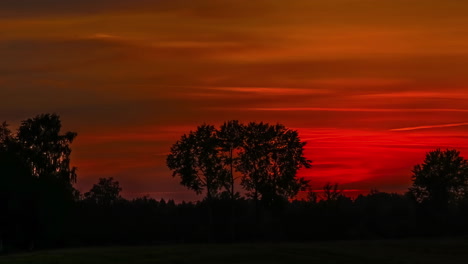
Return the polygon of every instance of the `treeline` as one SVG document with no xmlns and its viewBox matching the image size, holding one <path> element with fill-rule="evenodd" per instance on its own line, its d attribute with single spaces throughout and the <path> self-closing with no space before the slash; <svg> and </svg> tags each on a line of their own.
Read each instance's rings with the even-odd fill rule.
<svg viewBox="0 0 468 264">
<path fill-rule="evenodd" d="M 76 168 L 70 167 L 70 145 L 78 134 L 71 132 L 62 133 L 60 118 L 54 114 L 45 114 L 23 121 L 16 133 L 12 133 L 6 123 L 0 126 L 0 251 L 31 250 L 38 248 L 97 245 L 264 241 L 303 241 L 333 239 L 352 239 L 399 238 L 448 235 L 453 236 L 468 235 L 468 162 L 455 150 L 436 150 L 428 153 L 423 163 L 415 166 L 413 173 L 413 184 L 406 194 L 392 194 L 374 191 L 353 200 L 343 194 L 337 185 L 326 184 L 322 193 L 310 192 L 310 183 L 295 176 L 299 167 L 310 167 L 311 162 L 303 156 L 303 143 L 296 132 L 283 126 L 260 123 L 241 124 L 236 121 L 227 122 L 218 129 L 213 126 L 204 125 L 184 136 L 173 145 L 167 159 L 168 166 L 187 188 L 206 195 L 202 201 L 193 203 L 158 200 L 147 197 L 128 200 L 121 197 L 122 186 L 112 178 L 102 178 L 87 192 L 81 193 L 73 187 L 76 180 Z M 305 200 L 294 200 L 299 190 L 309 191 Z M 241 195 L 233 186 L 242 186 L 246 195 Z"/>
<path fill-rule="evenodd" d="M 374 191 L 367 195 L 362 195 L 353 200 L 341 194 L 330 200 L 324 199 L 317 201 L 303 200 L 285 201 L 274 206 L 262 206 L 258 213 L 254 200 L 242 198 L 236 199 L 233 204 L 231 200 L 226 198 L 213 199 L 210 203 L 206 200 L 194 203 L 181 203 L 177 204 L 172 201 L 156 200 L 146 197 L 130 200 L 118 199 L 111 203 L 98 204 L 94 201 L 86 200 L 78 201 L 71 217 L 74 221 L 64 238 L 63 245 L 143 244 L 213 242 L 302 241 L 348 239 L 379 239 L 419 237 L 454 236 L 468 235 L 468 202 L 465 201 L 455 206 L 450 206 L 443 211 L 427 204 L 418 203 L 410 195 L 394 194 Z"/>
<path fill-rule="evenodd" d="M 233 201 L 228 196 L 192 203 L 157 200 L 148 197 L 126 200 L 117 195 L 108 195 L 111 200 L 101 201 L 86 198 L 77 202 L 73 218 L 76 222 L 67 237 L 75 239 L 68 242 L 77 245 L 129 244 L 185 243 L 205 242 L 304 241 L 350 239 L 385 239 L 468 235 L 468 199 L 461 200 L 457 203 L 450 203 L 444 210 L 428 202 L 419 203 L 410 192 L 405 194 L 387 193 L 373 190 L 367 195 L 361 195 L 354 199 L 347 197 L 336 186 L 327 184 L 322 192 L 310 195 L 308 199 L 277 202 L 275 205 L 262 204 L 258 206 L 252 198 L 238 198 Z M 115 186 L 119 183 L 108 177 L 105 182 Z M 105 185 L 101 185 L 100 190 L 108 189 Z M 102 178 L 99 183 L 105 183 Z"/>
</svg>

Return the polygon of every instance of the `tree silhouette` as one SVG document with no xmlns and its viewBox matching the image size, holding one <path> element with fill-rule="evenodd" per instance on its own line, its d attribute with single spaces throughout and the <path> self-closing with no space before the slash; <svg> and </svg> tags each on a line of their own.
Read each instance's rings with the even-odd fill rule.
<svg viewBox="0 0 468 264">
<path fill-rule="evenodd" d="M 333 185 L 330 183 L 326 183 L 323 187 L 323 199 L 326 201 L 336 201 L 341 197 L 343 196 L 343 192 L 337 187 L 339 186 L 337 182 Z"/>
<path fill-rule="evenodd" d="M 7 124 L 3 123 L 0 127 L 0 223 L 0 244 L 5 245 L 9 247 L 27 243 L 32 240 L 34 224 L 36 218 L 34 214 L 36 194 L 37 180 L 31 174 L 29 168 L 21 158 L 18 153 L 18 147 L 15 143 L 15 140 L 9 129 Z M 0 246 L 0 253 L 4 250 Z"/>
<path fill-rule="evenodd" d="M 167 157 L 167 165 L 173 172 L 173 177 L 178 176 L 181 178 L 181 184 L 201 195 L 204 190 L 206 193 L 206 198 L 209 200 L 217 196 L 220 189 L 225 186 L 228 179 L 228 171 L 224 168 L 220 154 L 219 142 L 216 136 L 216 129 L 210 125 L 203 125 L 198 127 L 195 132 L 190 131 L 189 135 L 183 135 L 180 140 L 175 143 L 171 148 L 171 152 Z"/>
<path fill-rule="evenodd" d="M 37 228 L 37 239 L 43 243 L 58 243 L 62 238 L 65 232 L 68 228 L 67 223 L 71 221 L 69 218 L 69 214 L 72 208 L 73 202 L 76 198 L 77 191 L 72 187 L 76 180 L 76 168 L 70 166 L 71 144 L 78 134 L 71 132 L 60 133 L 62 127 L 60 117 L 56 114 L 42 114 L 29 119 L 22 121 L 17 133 L 15 141 L 18 146 L 21 159 L 28 167 L 32 176 L 37 180 L 34 188 L 37 196 L 34 207 L 36 208 Z"/>
<path fill-rule="evenodd" d="M 236 120 L 232 120 L 227 122 L 226 122 L 221 126 L 219 132 L 218 130 L 216 134 L 222 153 L 222 161 L 228 172 L 228 180 L 224 181 L 223 184 L 231 199 L 235 199 L 236 195 L 235 188 L 235 181 L 234 170 L 239 164 L 239 158 L 237 154 L 240 150 L 242 146 L 244 138 L 244 131 L 245 127 Z"/>
<path fill-rule="evenodd" d="M 274 125 L 270 125 L 266 123 L 250 123 L 245 127 L 244 140 L 240 154 L 240 161 L 238 169 L 243 175 L 241 184 L 255 201 L 260 200 L 269 203 L 277 199 L 285 199 L 294 197 L 300 190 L 306 190 L 308 183 L 304 178 L 296 178 L 296 174 L 299 168 L 303 167 L 307 168 L 311 168 L 311 161 L 306 159 L 303 154 L 303 148 L 306 143 L 300 141 L 297 131 L 291 130 L 280 124 Z"/>
<path fill-rule="evenodd" d="M 270 125 L 266 123 L 251 123 L 246 126 L 241 124 L 237 121 L 230 121 L 223 124 L 220 130 L 216 130 L 214 126 L 208 125 L 202 125 L 195 131 L 183 136 L 172 146 L 171 151 L 167 158 L 167 165 L 173 172 L 173 176 L 181 176 L 181 184 L 193 190 L 199 194 L 206 189 L 207 198 L 216 197 L 220 188 L 225 187 L 232 199 L 234 195 L 234 168 L 242 174 L 241 184 L 251 197 L 255 200 L 261 200 L 268 203 L 279 198 L 284 199 L 295 197 L 299 190 L 305 190 L 309 183 L 303 178 L 296 178 L 297 170 L 302 167 L 310 168 L 312 163 L 303 156 L 303 148 L 306 143 L 300 141 L 297 131 L 291 130 L 282 125 Z"/>
<path fill-rule="evenodd" d="M 318 202 L 319 198 L 318 193 L 313 190 L 312 186 L 309 185 L 306 190 L 307 193 L 305 201 L 310 202 L 308 203 L 316 204 Z"/>
<path fill-rule="evenodd" d="M 8 141 L 11 141 L 12 137 L 10 129 L 8 127 L 9 125 L 5 122 L 3 122 L 0 126 L 0 148 L 4 149 L 5 148 L 6 148 Z"/>
<path fill-rule="evenodd" d="M 115 203 L 121 199 L 120 193 L 122 190 L 118 181 L 115 180 L 111 177 L 107 178 L 100 178 L 98 183 L 94 184 L 90 191 L 84 194 L 86 200 L 94 202 L 95 204 L 107 206 L 111 205 Z"/>
<path fill-rule="evenodd" d="M 61 125 L 60 117 L 55 114 L 42 114 L 30 119 L 28 119 L 22 122 L 17 135 L 17 140 L 21 147 L 22 151 L 21 155 L 25 158 L 27 163 L 31 168 L 32 175 L 41 178 L 51 178 L 58 179 L 71 186 L 72 183 L 76 182 L 76 167 L 70 167 L 70 158 L 71 150 L 70 145 L 78 134 L 74 132 L 68 132 L 60 135 Z"/>
<path fill-rule="evenodd" d="M 413 184 L 409 191 L 419 202 L 429 202 L 440 208 L 446 208 L 449 203 L 455 203 L 467 196 L 468 180 L 468 161 L 459 156 L 460 152 L 454 149 L 448 149 L 444 151 L 438 149 L 427 154 L 423 163 L 419 164 L 414 167 L 412 176 Z"/>
<path fill-rule="evenodd" d="M 67 217 L 76 192 L 72 185 L 76 180 L 76 168 L 70 168 L 70 157 L 71 151 L 70 146 L 77 133 L 69 132 L 60 135 L 61 123 L 59 116 L 55 114 L 43 114 L 30 119 L 22 121 L 17 133 L 13 136 L 4 122 L 0 128 L 0 170 L 2 201 L 10 205 L 14 204 L 14 207 L 7 206 L 5 214 L 10 221 L 15 221 L 15 229 L 23 231 L 15 233 L 12 237 L 23 237 L 23 243 L 29 243 L 28 248 L 33 248 L 36 240 L 43 243 L 53 243 L 61 239 L 66 228 Z"/>
</svg>

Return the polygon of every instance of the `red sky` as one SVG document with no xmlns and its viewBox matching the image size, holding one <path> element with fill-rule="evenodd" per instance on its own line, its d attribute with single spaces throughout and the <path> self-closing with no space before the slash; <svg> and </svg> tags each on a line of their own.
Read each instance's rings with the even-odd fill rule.
<svg viewBox="0 0 468 264">
<path fill-rule="evenodd" d="M 180 186 L 165 166 L 165 157 L 171 145 L 183 134 L 203 123 L 218 125 L 227 120 L 278 122 L 299 131 L 302 139 L 308 142 L 306 154 L 313 162 L 313 168 L 299 173 L 309 178 L 317 190 L 326 182 L 339 182 L 345 189 L 367 191 L 373 187 L 383 191 L 404 191 L 409 187 L 412 166 L 423 161 L 426 152 L 438 148 L 456 148 L 468 157 L 468 15 L 468 2 L 453 0 L 333 0 L 321 1 L 299 0 L 195 0 L 191 1 L 107 0 L 31 0 L 0 2 L 0 89 L 3 99 L 0 105 L 0 119 L 17 126 L 20 120 L 45 112 L 55 112 L 61 115 L 65 129 L 79 132 L 73 147 L 72 161 L 78 168 L 78 187 L 86 192 L 98 178 L 112 176 L 121 182 L 126 198 L 148 194 L 156 198 L 197 199 L 192 193 Z"/>
</svg>

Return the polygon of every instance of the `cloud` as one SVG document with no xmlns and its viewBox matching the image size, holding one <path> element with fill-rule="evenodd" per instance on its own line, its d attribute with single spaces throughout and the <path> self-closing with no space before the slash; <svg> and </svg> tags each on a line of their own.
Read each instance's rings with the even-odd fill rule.
<svg viewBox="0 0 468 264">
<path fill-rule="evenodd" d="M 415 98 L 413 99 L 422 98 L 447 99 L 453 99 L 464 100 L 468 99 L 468 94 L 464 91 L 457 91 L 456 89 L 453 91 L 442 92 L 432 91 L 407 91 L 388 93 L 380 93 L 374 94 L 358 95 L 358 97 L 369 98 L 380 98 L 384 99 L 385 98 L 392 99 L 399 98 L 397 99 L 406 98 Z"/>
<path fill-rule="evenodd" d="M 210 88 L 206 88 L 206 90 L 214 90 L 220 92 L 229 92 L 227 93 L 233 92 L 243 94 L 253 95 L 258 94 L 264 96 L 272 95 L 277 96 L 298 95 L 302 96 L 307 95 L 326 94 L 330 94 L 330 90 L 323 89 L 301 88 L 289 88 L 283 87 L 285 88 L 273 87 L 218 87 Z"/>
<path fill-rule="evenodd" d="M 305 107 L 283 107 L 279 108 L 248 108 L 244 110 L 249 111 L 313 111 L 336 112 L 468 112 L 468 109 L 452 109 L 448 108 L 444 109 L 398 109 L 390 109 L 368 108 L 327 108 Z"/>
</svg>

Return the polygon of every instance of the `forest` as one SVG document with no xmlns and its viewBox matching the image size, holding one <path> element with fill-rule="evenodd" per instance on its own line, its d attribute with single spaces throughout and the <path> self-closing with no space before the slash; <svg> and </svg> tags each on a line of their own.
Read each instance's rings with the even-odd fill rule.
<svg viewBox="0 0 468 264">
<path fill-rule="evenodd" d="M 426 154 L 426 159 L 413 167 L 411 185 L 406 193 L 388 193 L 371 190 L 369 194 L 352 199 L 344 194 L 338 184 L 327 183 L 320 192 L 312 191 L 312 182 L 296 176 L 299 169 L 313 167 L 313 162 L 304 156 L 303 148 L 306 143 L 301 141 L 298 132 L 279 124 L 255 123 L 243 124 L 237 121 L 227 121 L 218 128 L 205 124 L 183 136 L 173 144 L 167 157 L 167 166 L 182 185 L 202 196 L 201 201 L 176 203 L 172 200 L 156 199 L 146 196 L 130 200 L 123 198 L 120 193 L 124 187 L 114 178 L 101 178 L 89 191 L 81 193 L 74 186 L 77 180 L 77 168 L 70 166 L 71 145 L 78 134 L 74 132 L 62 132 L 60 116 L 56 114 L 41 114 L 22 122 L 14 133 L 5 121 L 0 127 L 0 253 L 51 248 L 105 245 L 142 245 L 192 243 L 216 243 L 278 241 L 298 242 L 321 240 L 392 239 L 439 237 L 463 237 L 468 235 L 468 161 L 455 149 L 436 149 Z M 298 192 L 308 193 L 306 197 L 298 199 Z"/>
</svg>

